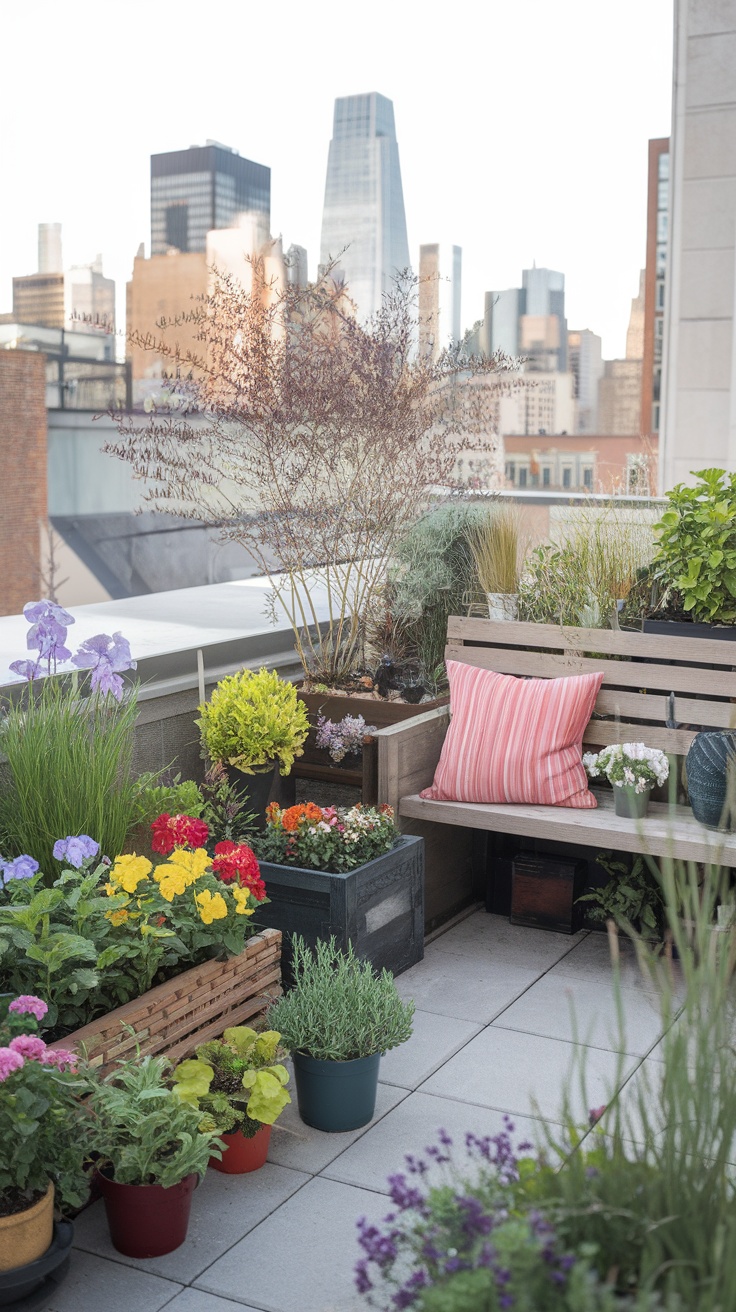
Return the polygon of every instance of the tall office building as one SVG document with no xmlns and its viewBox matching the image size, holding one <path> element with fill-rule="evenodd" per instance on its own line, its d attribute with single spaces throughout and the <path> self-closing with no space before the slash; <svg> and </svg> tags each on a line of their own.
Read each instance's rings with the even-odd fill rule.
<svg viewBox="0 0 736 1312">
<path fill-rule="evenodd" d="M 649 436 L 658 434 L 660 422 L 663 330 L 666 280 L 669 191 L 669 138 L 649 140 L 647 227 L 646 263 L 645 274 L 642 380 L 640 433 Z"/>
<path fill-rule="evenodd" d="M 736 290 L 736 60 L 736 6 L 733 1 L 676 0 L 671 151 L 669 155 L 669 236 L 664 325 L 660 476 L 662 490 L 692 479 L 693 472 L 710 466 L 736 471 L 736 353 L 734 349 Z"/>
<path fill-rule="evenodd" d="M 336 259 L 360 319 L 366 319 L 380 308 L 382 295 L 390 290 L 392 277 L 410 265 L 399 157 L 392 102 L 376 92 L 335 99 L 333 134 L 329 150 L 322 225 L 320 261 L 323 267 Z"/>
<path fill-rule="evenodd" d="M 63 272 L 62 254 L 61 223 L 40 223 L 38 227 L 38 271 L 42 274 L 57 274 Z"/>
<path fill-rule="evenodd" d="M 209 140 L 205 146 L 151 155 L 151 253 L 153 257 L 174 249 L 182 253 L 205 252 L 207 233 L 215 229 L 236 227 L 242 215 L 254 216 L 266 237 L 270 228 L 270 169 L 240 156 L 235 150 Z"/>
<path fill-rule="evenodd" d="M 420 245 L 418 301 L 419 299 L 419 352 L 435 361 L 443 350 L 459 342 L 461 335 L 461 297 L 462 251 L 459 246 L 436 243 Z"/>
<path fill-rule="evenodd" d="M 509 355 L 525 357 L 527 372 L 567 372 L 567 325 L 565 314 L 564 273 L 534 266 L 522 272 L 522 287 L 486 293 L 484 322 L 478 336 L 482 354 L 491 355 L 499 349 Z"/>
<path fill-rule="evenodd" d="M 577 401 L 576 433 L 581 434 L 597 433 L 598 429 L 598 390 L 600 380 L 603 374 L 602 341 L 600 337 L 587 328 L 583 330 L 569 330 L 568 335 L 568 365 L 574 379 L 574 394 Z"/>
<path fill-rule="evenodd" d="M 74 266 L 65 275 L 61 266 L 61 224 L 39 224 L 38 236 L 39 268 L 38 273 L 13 277 L 13 314 L 3 317 L 9 322 L 49 328 L 88 332 L 98 327 L 110 332 L 114 331 L 115 311 L 115 282 L 103 275 L 101 254 L 88 266 Z"/>
</svg>

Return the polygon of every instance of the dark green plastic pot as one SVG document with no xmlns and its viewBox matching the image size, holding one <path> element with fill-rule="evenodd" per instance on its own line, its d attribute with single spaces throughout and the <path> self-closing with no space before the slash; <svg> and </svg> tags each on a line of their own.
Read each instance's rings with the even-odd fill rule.
<svg viewBox="0 0 736 1312">
<path fill-rule="evenodd" d="M 359 1128 L 369 1123 L 374 1114 L 377 1090 L 380 1054 L 348 1061 L 317 1060 L 303 1053 L 293 1052 L 293 1059 L 299 1114 L 306 1124 L 326 1132 L 344 1132 Z"/>
</svg>

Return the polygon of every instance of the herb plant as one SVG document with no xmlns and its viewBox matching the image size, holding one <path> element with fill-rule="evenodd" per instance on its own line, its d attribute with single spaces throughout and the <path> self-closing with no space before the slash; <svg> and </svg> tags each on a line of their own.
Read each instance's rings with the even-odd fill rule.
<svg viewBox="0 0 736 1312">
<path fill-rule="evenodd" d="M 230 1133 L 238 1129 L 246 1138 L 251 1138 L 265 1125 L 273 1125 L 291 1098 L 285 1087 L 289 1079 L 287 1069 L 278 1062 L 280 1034 L 275 1031 L 258 1032 L 247 1026 L 226 1028 L 222 1038 L 199 1045 L 194 1059 L 185 1060 L 176 1067 L 173 1075 L 175 1096 L 200 1110 L 217 1133 Z"/>
<path fill-rule="evenodd" d="M 201 1129 L 202 1115 L 197 1109 L 175 1096 L 169 1085 L 170 1064 L 165 1057 L 146 1057 L 119 1064 L 117 1069 L 100 1083 L 92 1085 L 88 1102 L 91 1118 L 90 1147 L 99 1155 L 98 1169 L 120 1184 L 173 1186 L 192 1173 L 204 1174 L 212 1154 L 220 1155 L 222 1145 L 215 1131 Z"/>
<path fill-rule="evenodd" d="M 646 938 L 660 937 L 662 929 L 664 906 L 661 884 L 643 857 L 637 856 L 631 867 L 604 854 L 598 854 L 597 862 L 609 876 L 609 882 L 601 888 L 593 889 L 580 897 L 577 902 L 588 904 L 587 915 L 592 922 L 602 923 L 612 918 L 618 926 L 630 925 L 638 929 Z"/>
<path fill-rule="evenodd" d="M 293 938 L 293 989 L 269 1009 L 268 1022 L 281 1033 L 284 1043 L 289 1050 L 305 1053 L 318 1060 L 347 1061 L 388 1051 L 411 1037 L 414 1003 L 401 1001 L 392 976 L 386 969 L 377 974 L 370 962 L 359 960 L 351 944 L 346 952 L 339 951 L 334 938 L 319 941 L 312 952 L 300 936 Z"/>
<path fill-rule="evenodd" d="M 661 584 L 683 594 L 683 607 L 695 621 L 731 624 L 736 622 L 736 474 L 713 468 L 699 471 L 695 485 L 679 484 L 665 494 L 670 504 L 655 528 L 658 538 L 658 550 L 654 559 L 655 573 Z"/>
<path fill-rule="evenodd" d="M 245 669 L 224 678 L 215 688 L 209 701 L 200 706 L 200 719 L 196 721 L 201 731 L 203 747 L 208 760 L 232 766 L 246 774 L 253 774 L 278 762 L 280 775 L 287 775 L 293 766 L 295 757 L 302 754 L 309 728 L 306 706 L 298 697 L 293 684 L 280 678 L 277 673 L 262 668 L 258 673 Z"/>
<path fill-rule="evenodd" d="M 13 998 L 0 998 L 0 1211 L 0 1217 L 28 1209 L 46 1193 L 49 1183 L 55 1184 L 55 1203 L 63 1209 L 81 1206 L 88 1194 L 88 1183 L 84 1172 L 86 1108 L 77 1096 L 86 1086 L 76 1073 L 76 1054 L 49 1050 L 37 1030 L 47 1011 L 45 1002 L 34 994 Z"/>
<path fill-rule="evenodd" d="M 364 808 L 359 804 L 351 808 L 320 807 L 311 802 L 282 809 L 275 802 L 266 807 L 266 829 L 254 836 L 255 851 L 261 860 L 338 873 L 351 870 L 389 851 L 396 843 L 398 836 L 394 821 L 392 808 L 386 805 L 376 808 Z"/>
</svg>

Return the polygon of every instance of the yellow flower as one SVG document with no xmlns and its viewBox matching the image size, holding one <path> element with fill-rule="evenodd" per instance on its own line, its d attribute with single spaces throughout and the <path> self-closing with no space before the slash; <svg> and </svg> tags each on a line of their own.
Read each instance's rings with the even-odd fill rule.
<svg viewBox="0 0 736 1312">
<path fill-rule="evenodd" d="M 186 872 L 180 866 L 171 864 L 159 867 L 156 873 L 156 877 L 159 882 L 159 889 L 163 898 L 169 902 L 173 900 L 174 896 L 184 893 L 187 886 Z M 160 876 L 159 872 L 163 872 Z"/>
<path fill-rule="evenodd" d="M 153 868 L 152 863 L 145 857 L 132 854 L 117 856 L 109 877 L 128 893 L 134 893 L 138 884 L 148 877 Z"/>
<path fill-rule="evenodd" d="M 179 866 L 186 872 L 188 885 L 197 881 L 210 867 L 210 858 L 205 848 L 199 848 L 192 852 L 185 849 L 175 849 L 170 856 L 170 864 Z"/>
<path fill-rule="evenodd" d="M 231 890 L 236 903 L 236 914 L 250 915 L 254 914 L 254 908 L 248 906 L 248 902 L 250 895 L 248 890 L 243 888 L 238 885 L 234 885 Z"/>
<path fill-rule="evenodd" d="M 109 882 L 104 885 L 104 890 L 108 897 L 115 896 L 119 895 L 120 889 L 113 884 Z"/>
<path fill-rule="evenodd" d="M 125 922 L 129 916 L 128 910 L 124 908 L 121 908 L 112 912 L 106 913 L 106 917 L 111 923 L 111 924 L 116 926 Z"/>
<path fill-rule="evenodd" d="M 195 899 L 198 906 L 201 920 L 206 924 L 210 924 L 217 919 L 227 918 L 228 912 L 226 902 L 220 893 L 212 894 L 209 890 L 205 890 L 201 893 L 196 895 Z"/>
</svg>

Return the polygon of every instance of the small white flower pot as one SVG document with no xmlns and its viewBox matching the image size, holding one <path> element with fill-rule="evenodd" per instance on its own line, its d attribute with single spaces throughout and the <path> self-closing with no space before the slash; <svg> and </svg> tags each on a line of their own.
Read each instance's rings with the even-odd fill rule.
<svg viewBox="0 0 736 1312">
<path fill-rule="evenodd" d="M 489 618 L 495 620 L 518 621 L 518 594 L 495 593 L 489 592 L 487 595 Z"/>
</svg>

